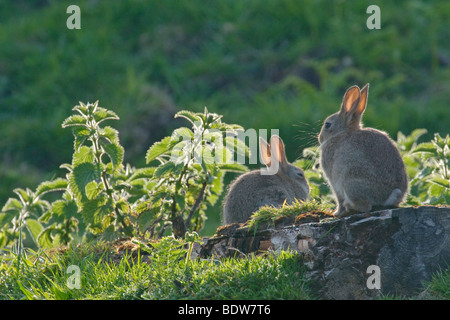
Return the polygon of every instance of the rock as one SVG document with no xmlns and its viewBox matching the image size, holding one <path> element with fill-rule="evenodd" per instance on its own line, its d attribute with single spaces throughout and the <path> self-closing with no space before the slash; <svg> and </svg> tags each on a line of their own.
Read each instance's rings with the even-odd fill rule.
<svg viewBox="0 0 450 320">
<path fill-rule="evenodd" d="M 199 250 L 200 257 L 217 256 L 243 256 L 251 252 L 261 252 L 269 250 L 294 250 L 300 253 L 306 269 L 306 275 L 310 288 L 319 299 L 368 299 L 383 294 L 402 296 L 411 296 L 417 294 L 419 289 L 423 289 L 423 283 L 430 280 L 433 274 L 441 269 L 447 269 L 450 263 L 450 207 L 421 206 L 404 208 L 390 209 L 364 214 L 357 214 L 341 219 L 327 219 L 321 222 L 298 223 L 280 228 L 270 228 L 262 230 L 251 230 L 244 225 L 236 224 L 220 228 L 216 236 L 206 240 Z"/>
</svg>

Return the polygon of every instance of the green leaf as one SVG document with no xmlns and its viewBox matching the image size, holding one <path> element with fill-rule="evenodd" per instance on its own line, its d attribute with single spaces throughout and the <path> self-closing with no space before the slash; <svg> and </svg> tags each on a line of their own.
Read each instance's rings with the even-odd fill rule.
<svg viewBox="0 0 450 320">
<path fill-rule="evenodd" d="M 235 163 L 231 163 L 233 164 L 219 164 L 219 169 L 226 171 L 235 172 L 246 172 L 249 170 L 247 166 L 241 164 Z"/>
<path fill-rule="evenodd" d="M 206 201 L 210 203 L 211 205 L 215 205 L 215 204 L 219 198 L 220 194 L 223 192 L 224 184 L 223 180 L 224 176 L 224 171 L 221 171 L 214 179 L 211 186 L 210 190 L 211 194 L 206 199 Z"/>
<path fill-rule="evenodd" d="M 99 186 L 96 181 L 92 181 L 88 183 L 85 188 L 86 192 L 86 198 L 90 200 L 95 199 L 102 190 L 99 187 Z"/>
<path fill-rule="evenodd" d="M 76 106 L 71 110 L 79 112 L 82 116 L 87 118 L 88 110 L 87 106 L 84 103 L 80 102 L 79 101 L 79 105 Z"/>
<path fill-rule="evenodd" d="M 194 133 L 189 128 L 185 127 L 180 127 L 182 128 L 175 129 L 172 134 L 171 137 L 173 140 L 178 142 L 183 140 L 187 141 L 191 141 L 194 137 Z"/>
<path fill-rule="evenodd" d="M 416 144 L 419 138 L 423 135 L 427 133 L 427 129 L 415 129 L 409 136 L 405 136 L 400 130 L 397 134 L 397 144 L 400 148 L 401 149 L 405 151 L 410 151 L 412 147 Z"/>
<path fill-rule="evenodd" d="M 98 107 L 97 107 L 95 112 L 94 114 L 94 118 L 97 123 L 98 124 L 106 120 L 118 120 L 120 119 L 116 113 L 110 110 L 104 108 Z"/>
<path fill-rule="evenodd" d="M 235 124 L 228 124 L 220 122 L 216 122 L 212 124 L 211 124 L 210 128 L 213 129 L 219 130 L 223 133 L 231 133 L 235 135 L 239 134 L 238 133 L 238 131 L 242 131 L 244 130 L 242 126 Z"/>
<path fill-rule="evenodd" d="M 72 115 L 63 121 L 62 127 L 65 128 L 71 126 L 86 126 L 86 123 L 87 119 L 81 115 Z"/>
<path fill-rule="evenodd" d="M 4 226 L 9 225 L 14 218 L 20 215 L 20 211 L 16 214 L 14 214 L 0 213 L 0 230 L 3 229 Z"/>
<path fill-rule="evenodd" d="M 26 221 L 26 225 L 29 232 L 32 237 L 35 244 L 38 245 L 38 237 L 41 232 L 42 232 L 43 228 L 41 224 L 37 221 L 33 219 L 27 219 Z"/>
<path fill-rule="evenodd" d="M 435 133 L 434 136 L 434 140 L 431 142 L 434 143 L 439 149 L 443 149 L 446 145 L 449 145 L 449 141 L 450 139 L 448 134 L 446 138 L 441 137 L 439 133 Z"/>
<path fill-rule="evenodd" d="M 433 143 L 429 142 L 425 142 L 418 145 L 411 151 L 412 153 L 423 152 L 427 152 L 435 154 L 437 153 L 436 147 Z"/>
<path fill-rule="evenodd" d="M 102 229 L 102 222 L 105 216 L 109 215 L 114 209 L 112 201 L 109 197 L 101 196 L 95 199 L 87 201 L 83 204 L 83 207 L 81 212 L 83 217 L 84 222 L 91 228 L 95 228 Z"/>
<path fill-rule="evenodd" d="M 23 204 L 18 199 L 14 198 L 9 198 L 3 207 L 1 211 L 1 212 L 14 217 L 18 217 L 19 216 L 21 211 L 23 208 Z"/>
<path fill-rule="evenodd" d="M 439 199 L 445 192 L 445 187 L 439 184 L 432 184 L 428 190 L 429 194 L 432 198 Z M 429 203 L 432 204 L 436 204 L 434 203 Z"/>
<path fill-rule="evenodd" d="M 214 151 L 214 155 L 215 163 L 218 164 L 230 163 L 234 163 L 234 154 L 228 149 L 223 146 L 215 146 Z"/>
<path fill-rule="evenodd" d="M 147 168 L 142 168 L 136 169 L 128 179 L 129 182 L 139 179 L 147 178 L 148 179 L 153 178 L 156 168 L 154 167 L 149 167 Z"/>
<path fill-rule="evenodd" d="M 26 190 L 21 188 L 17 188 L 12 191 L 19 197 L 19 198 L 23 204 L 25 204 L 31 202 L 30 200 L 33 198 L 32 192 L 31 190 L 27 188 Z"/>
<path fill-rule="evenodd" d="M 52 181 L 46 181 L 42 183 L 38 186 L 36 190 L 35 195 L 37 197 L 41 196 L 49 192 L 56 191 L 62 191 L 66 190 L 68 183 L 66 179 L 60 178 L 58 178 Z"/>
<path fill-rule="evenodd" d="M 98 129 L 98 133 L 100 138 L 100 141 L 105 140 L 110 143 L 114 143 L 119 144 L 119 132 L 115 129 L 109 126 L 106 126 L 106 127 Z"/>
<path fill-rule="evenodd" d="M 122 164 L 124 156 L 124 150 L 122 146 L 118 144 L 112 143 L 104 145 L 103 144 L 103 149 L 110 159 L 113 165 L 113 168 L 117 170 Z"/>
<path fill-rule="evenodd" d="M 213 150 L 208 146 L 204 146 L 201 148 L 196 148 L 194 152 L 194 156 L 197 162 L 201 165 L 202 169 L 206 172 L 211 172 L 214 170 L 215 166 L 215 158 L 213 154 Z"/>
<path fill-rule="evenodd" d="M 86 192 L 86 186 L 92 181 L 99 181 L 101 176 L 101 172 L 98 164 L 88 163 L 81 163 L 73 168 L 73 170 L 69 176 L 69 187 L 72 192 L 75 196 L 78 201 L 84 201 L 88 200 Z"/>
<path fill-rule="evenodd" d="M 153 208 L 150 210 L 146 210 L 141 212 L 138 218 L 138 224 L 140 231 L 144 231 L 150 227 L 156 220 L 158 216 L 159 208 Z"/>
<path fill-rule="evenodd" d="M 237 153 L 235 154 L 243 156 L 247 157 L 250 157 L 250 150 L 245 143 L 241 140 L 235 137 L 231 136 L 227 136 L 224 140 L 225 140 L 225 147 L 231 151 Z"/>
<path fill-rule="evenodd" d="M 171 161 L 169 161 L 159 166 L 155 171 L 154 175 L 156 178 L 160 178 L 165 175 L 166 175 L 171 172 L 174 171 L 175 167 L 175 163 Z"/>
<path fill-rule="evenodd" d="M 155 142 L 148 150 L 146 154 L 146 162 L 147 164 L 161 155 L 169 151 L 169 146 L 171 141 L 171 137 L 167 137 L 162 140 L 158 142 Z"/>
<path fill-rule="evenodd" d="M 76 166 L 77 165 L 84 163 L 93 163 L 94 161 L 94 154 L 91 148 L 90 148 L 86 146 L 82 146 L 74 153 L 72 161 L 72 165 Z"/>
<path fill-rule="evenodd" d="M 437 176 L 435 176 L 429 181 L 435 184 L 439 185 L 448 189 L 450 189 L 450 181 L 447 179 Z"/>
<path fill-rule="evenodd" d="M 68 219 L 73 217 L 77 217 L 78 208 L 74 200 L 58 200 L 53 203 L 52 210 L 52 212 L 57 215 L 64 218 L 64 219 Z"/>
<path fill-rule="evenodd" d="M 77 150 L 78 150 L 92 134 L 91 130 L 90 130 L 85 127 L 74 127 L 72 131 L 75 138 L 74 143 L 74 149 Z"/>
<path fill-rule="evenodd" d="M 186 119 L 194 125 L 196 123 L 194 122 L 199 122 L 201 121 L 201 117 L 199 117 L 199 115 L 190 111 L 184 110 L 182 110 L 177 113 L 176 113 L 174 117 L 177 118 L 181 117 Z"/>
<path fill-rule="evenodd" d="M 46 227 L 39 235 L 37 239 L 38 241 L 39 246 L 45 248 L 49 248 L 53 247 L 54 236 L 53 238 L 52 233 L 54 230 L 55 232 L 55 226 L 53 225 L 49 225 L 51 226 Z"/>
</svg>

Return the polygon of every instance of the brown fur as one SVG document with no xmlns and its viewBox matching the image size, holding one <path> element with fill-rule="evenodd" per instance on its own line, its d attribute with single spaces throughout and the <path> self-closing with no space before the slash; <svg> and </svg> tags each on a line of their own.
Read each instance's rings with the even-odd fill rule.
<svg viewBox="0 0 450 320">
<path fill-rule="evenodd" d="M 337 217 L 347 215 L 353 211 L 360 212 L 369 212 L 373 206 L 389 207 L 398 206 L 403 199 L 408 187 L 407 177 L 402 157 L 392 141 L 385 132 L 370 128 L 363 128 L 360 121 L 367 103 L 369 84 L 360 89 L 356 86 L 349 88 L 344 96 L 340 111 L 330 116 L 326 119 L 319 135 L 321 154 L 321 166 L 338 202 L 338 207 L 335 213 Z"/>
<path fill-rule="evenodd" d="M 285 154 L 284 145 L 280 137 L 276 136 L 272 136 L 270 145 L 260 137 L 260 152 L 261 158 L 267 167 L 278 164 L 278 171 L 272 175 L 263 175 L 262 171 L 266 169 L 255 170 L 240 176 L 231 185 L 229 191 L 224 200 L 223 219 L 224 224 L 228 224 L 236 222 L 242 223 L 248 220 L 251 215 L 261 207 L 267 205 L 278 207 L 285 203 L 290 204 L 296 200 L 305 200 L 309 194 L 309 186 L 302 170 L 291 164 L 287 160 Z"/>
</svg>

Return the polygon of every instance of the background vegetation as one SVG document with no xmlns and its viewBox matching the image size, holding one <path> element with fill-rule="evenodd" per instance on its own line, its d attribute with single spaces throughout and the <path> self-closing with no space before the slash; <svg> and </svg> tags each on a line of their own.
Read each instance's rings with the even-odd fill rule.
<svg viewBox="0 0 450 320">
<path fill-rule="evenodd" d="M 165 139 L 177 127 L 179 133 L 190 134 L 174 116 L 182 110 L 201 113 L 206 105 L 213 116 L 223 115 L 222 121 L 253 129 L 279 129 L 291 161 L 307 155 L 296 164 L 307 168 L 314 200 L 309 205 L 328 208 L 331 200 L 322 176 L 314 167 L 316 137 L 323 119 L 338 109 L 344 91 L 349 85 L 371 83 L 369 106 L 364 117 L 365 124 L 386 131 L 395 139 L 407 165 L 412 187 L 407 204 L 448 203 L 450 190 L 449 174 L 450 72 L 449 24 L 450 8 L 448 1 L 376 1 L 381 9 L 381 30 L 368 30 L 366 9 L 373 1 L 333 1 L 317 0 L 147 1 L 132 0 L 112 1 L 17 0 L 0 2 L 0 188 L 0 205 L 9 213 L 0 215 L 0 225 L 7 227 L 10 212 L 26 215 L 33 211 L 40 220 L 28 219 L 26 228 L 41 247 L 50 246 L 57 235 L 64 244 L 64 235 L 104 228 L 128 233 L 130 225 L 141 227 L 150 219 L 120 220 L 129 213 L 129 204 L 137 199 L 135 191 L 148 193 L 153 177 L 169 177 L 167 185 L 157 185 L 165 191 L 176 185 L 172 197 L 175 209 L 195 208 L 198 199 L 209 196 L 222 187 L 223 173 L 214 167 L 174 167 L 162 160 L 158 168 L 145 168 Z M 22 238 L 0 260 L 0 299 L 217 299 L 311 299 L 297 256 L 288 252 L 245 259 L 216 260 L 189 260 L 193 244 L 199 236 L 192 232 L 185 240 L 166 237 L 155 243 L 133 240 L 134 255 L 117 258 L 115 244 L 89 241 L 80 246 L 55 251 L 22 249 Z M 220 201 L 209 198 L 198 214 L 199 225 L 208 217 L 202 234 L 212 234 L 220 222 Z M 436 275 L 419 297 L 448 299 L 449 276 L 445 271 Z M 98 101 L 105 108 L 82 119 L 71 117 L 73 105 Z M 262 209 L 255 217 L 255 224 L 300 211 L 296 204 L 284 210 Z M 68 30 L 66 7 L 75 3 L 81 7 L 81 30 Z M 195 190 L 186 190 L 171 175 L 193 171 L 200 177 Z M 83 274 L 81 290 L 69 290 L 67 283 L 69 265 L 79 265 Z M 110 127 L 94 127 L 105 119 L 121 119 Z M 115 214 L 101 227 L 97 217 L 107 217 L 113 207 Z M 155 194 L 139 208 L 145 212 L 145 205 L 162 200 Z M 92 174 L 103 177 L 102 183 L 81 178 Z M 74 218 L 80 206 L 84 215 L 77 227 Z M 60 125 L 65 120 L 65 126 L 83 127 L 73 131 L 75 137 Z M 177 192 L 198 192 L 184 200 Z M 49 191 L 65 191 L 61 199 Z M 78 108 L 86 115 L 88 108 L 81 104 Z M 224 182 L 229 182 L 233 175 L 227 172 Z M 92 143 L 82 147 L 87 136 Z M 16 198 L 3 207 L 9 196 Z M 195 114 L 183 112 L 187 120 Z M 127 162 L 140 169 L 133 171 Z"/>
<path fill-rule="evenodd" d="M 121 133 L 121 143 L 126 151 L 124 161 L 139 166 L 145 164 L 145 152 L 152 143 L 168 135 L 178 124 L 172 117 L 179 109 L 202 111 L 205 105 L 211 111 L 224 115 L 225 122 L 238 124 L 246 128 L 278 128 L 287 146 L 288 158 L 292 161 L 301 156 L 304 147 L 313 145 L 322 120 L 338 108 L 344 91 L 349 85 L 371 83 L 369 106 L 364 117 L 366 125 L 385 130 L 395 139 L 398 131 L 408 134 L 415 128 L 426 128 L 429 133 L 421 137 L 428 142 L 436 131 L 445 137 L 450 121 L 448 106 L 450 88 L 449 73 L 450 50 L 448 45 L 450 9 L 449 1 L 376 1 L 381 10 L 381 30 L 369 30 L 366 26 L 368 1 L 226 1 L 88 1 L 76 1 L 81 9 L 81 30 L 66 29 L 66 7 L 74 1 L 20 0 L 0 2 L 0 136 L 0 203 L 4 203 L 16 187 L 36 187 L 41 180 L 62 176 L 59 164 L 71 162 L 73 136 L 61 127 L 62 121 L 70 115 L 72 107 L 80 101 L 100 101 L 101 105 L 115 112 L 122 120 L 115 126 Z M 208 214 L 213 231 L 218 223 L 219 203 Z"/>
</svg>

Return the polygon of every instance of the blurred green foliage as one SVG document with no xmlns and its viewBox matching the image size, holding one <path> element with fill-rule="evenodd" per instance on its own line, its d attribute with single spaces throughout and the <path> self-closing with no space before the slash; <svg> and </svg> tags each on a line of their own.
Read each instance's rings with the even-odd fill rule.
<svg viewBox="0 0 450 320">
<path fill-rule="evenodd" d="M 76 1 L 81 10 L 81 30 L 66 29 L 67 9 L 74 1 L 35 0 L 0 1 L 0 151 L 0 203 L 4 203 L 16 187 L 35 187 L 40 181 L 62 175 L 58 164 L 70 161 L 72 152 L 72 135 L 59 126 L 79 101 L 102 101 L 102 105 L 118 114 L 120 121 L 121 142 L 127 151 L 125 161 L 140 167 L 145 162 L 145 152 L 152 143 L 169 134 L 176 126 L 172 116 L 180 109 L 202 111 L 205 104 L 212 111 L 223 115 L 227 122 L 239 124 L 246 128 L 278 128 L 287 146 L 287 156 L 292 161 L 301 156 L 303 148 L 316 144 L 316 135 L 324 118 L 338 109 L 345 89 L 351 85 L 371 83 L 369 106 L 364 116 L 365 125 L 388 131 L 394 139 L 398 130 L 407 134 L 418 128 L 426 128 L 428 133 L 422 136 L 423 141 L 431 141 L 434 132 L 446 136 L 450 121 L 448 104 L 450 100 L 449 39 L 450 4 L 447 0 L 423 1 L 376 1 L 381 10 L 381 30 L 369 30 L 366 26 L 368 1 L 287 0 L 211 1 L 196 0 L 184 1 L 166 0 Z"/>
</svg>

